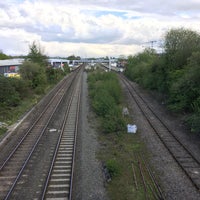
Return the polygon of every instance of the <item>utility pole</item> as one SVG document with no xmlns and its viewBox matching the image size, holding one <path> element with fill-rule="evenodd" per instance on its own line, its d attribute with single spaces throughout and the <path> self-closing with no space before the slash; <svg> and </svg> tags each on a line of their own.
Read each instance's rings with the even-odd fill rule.
<svg viewBox="0 0 200 200">
<path fill-rule="evenodd" d="M 147 44 L 148 44 L 149 48 L 154 49 L 154 44 L 158 41 L 155 40 L 151 40 L 153 41 L 149 41 L 142 44 Z M 145 47 L 144 45 L 142 46 Z M 150 44 L 150 45 L 149 46 L 149 44 Z"/>
<path fill-rule="evenodd" d="M 109 57 L 109 71 L 111 71 L 111 60 L 109 55 L 108 59 Z"/>
<path fill-rule="evenodd" d="M 158 42 L 154 40 L 153 40 L 151 42 L 150 40 L 151 48 L 152 49 L 154 49 L 154 43 Z"/>
</svg>

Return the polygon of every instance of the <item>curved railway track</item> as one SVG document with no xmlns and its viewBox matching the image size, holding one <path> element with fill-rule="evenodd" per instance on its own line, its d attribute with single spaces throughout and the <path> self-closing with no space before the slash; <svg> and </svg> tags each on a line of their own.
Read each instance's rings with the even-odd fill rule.
<svg viewBox="0 0 200 200">
<path fill-rule="evenodd" d="M 154 131 L 168 151 L 189 179 L 198 191 L 200 190 L 200 162 L 192 153 L 179 139 L 168 127 L 158 115 L 151 108 L 142 97 L 135 89 L 129 80 L 124 76 L 123 75 L 119 75 L 120 78 L 124 84 L 127 88 L 131 96 L 136 103 L 147 120 Z"/>
<path fill-rule="evenodd" d="M 18 139 L 17 145 L 9 149 L 9 155 L 5 155 L 6 159 L 0 161 L 0 199 L 19 199 L 18 196 L 22 197 L 19 189 L 21 184 L 26 176 L 25 172 L 31 170 L 28 167 L 35 158 L 33 155 L 39 153 L 42 145 L 46 143 L 45 139 L 46 139 L 50 124 L 51 121 L 54 120 L 56 113 L 60 112 L 59 109 L 65 110 L 65 108 L 60 107 L 61 103 L 63 106 L 63 102 L 68 111 L 69 118 L 73 117 L 72 107 L 75 97 L 78 99 L 77 94 L 80 89 L 76 89 L 74 94 L 74 88 L 80 88 L 80 79 L 83 69 L 81 68 L 73 73 L 67 78 L 66 78 L 56 86 L 51 92 L 48 104 L 47 102 L 40 103 L 46 105 L 41 112 L 39 111 L 33 116 L 34 120 L 32 124 L 29 128 L 23 129 L 23 133 L 21 133 Z M 71 130 L 71 127 L 74 122 L 70 120 L 69 124 L 63 122 L 63 118 L 59 124 L 65 124 L 62 132 L 66 132 L 67 129 Z M 54 136 L 54 142 L 49 142 L 49 144 L 54 145 L 50 148 L 54 151 L 54 147 L 58 141 L 60 131 L 57 135 L 58 136 Z M 73 100 L 69 100 L 71 96 L 73 96 Z M 72 106 L 68 106 L 70 101 Z M 79 80 L 78 82 L 79 84 L 76 84 L 77 80 Z M 64 101 L 66 97 L 68 100 Z M 60 144 L 62 147 L 62 140 Z M 39 183 L 43 185 L 43 182 Z M 63 135 L 63 140 L 65 140 L 64 137 Z M 59 155 L 61 155 L 58 150 Z M 48 167 L 45 168 L 48 169 Z"/>
</svg>

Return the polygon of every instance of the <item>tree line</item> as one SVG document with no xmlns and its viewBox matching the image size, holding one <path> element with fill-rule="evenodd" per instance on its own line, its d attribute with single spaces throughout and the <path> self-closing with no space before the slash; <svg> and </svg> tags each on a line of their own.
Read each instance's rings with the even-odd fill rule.
<svg viewBox="0 0 200 200">
<path fill-rule="evenodd" d="M 10 78 L 0 75 L 0 122 L 10 120 L 14 115 L 12 111 L 21 105 L 25 101 L 30 98 L 30 100 L 39 98 L 39 96 L 43 95 L 49 88 L 63 78 L 69 71 L 69 67 L 65 64 L 62 68 L 55 69 L 48 65 L 48 58 L 42 51 L 40 46 L 34 42 L 29 47 L 29 52 L 25 59 L 25 60 L 19 69 L 20 78 Z"/>
<path fill-rule="evenodd" d="M 172 29 L 166 33 L 164 38 L 163 53 L 158 54 L 155 50 L 151 49 L 145 49 L 143 52 L 133 56 L 132 55 L 128 57 L 128 62 L 127 67 L 125 71 L 126 76 L 135 81 L 145 88 L 157 91 L 163 95 L 166 105 L 174 112 L 184 114 L 184 121 L 191 127 L 191 131 L 195 132 L 200 133 L 200 34 L 194 31 L 187 29 L 181 28 L 176 29 Z"/>
<path fill-rule="evenodd" d="M 0 60 L 10 59 L 12 57 L 10 56 L 9 56 L 5 54 L 4 54 L 2 50 L 0 50 Z"/>
</svg>

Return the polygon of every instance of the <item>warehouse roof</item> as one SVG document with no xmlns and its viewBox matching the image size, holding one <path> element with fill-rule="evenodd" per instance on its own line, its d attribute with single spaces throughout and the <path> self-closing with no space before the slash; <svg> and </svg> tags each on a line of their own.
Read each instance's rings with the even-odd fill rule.
<svg viewBox="0 0 200 200">
<path fill-rule="evenodd" d="M 0 60 L 0 67 L 3 66 L 19 65 L 21 65 L 24 60 L 25 59 L 9 59 L 5 60 Z"/>
</svg>

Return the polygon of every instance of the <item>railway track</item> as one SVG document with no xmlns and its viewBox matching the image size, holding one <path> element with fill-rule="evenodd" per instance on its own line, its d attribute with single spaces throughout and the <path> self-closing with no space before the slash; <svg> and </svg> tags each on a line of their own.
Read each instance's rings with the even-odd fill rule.
<svg viewBox="0 0 200 200">
<path fill-rule="evenodd" d="M 27 172 L 29 172 L 29 176 L 31 176 L 31 165 L 38 153 L 41 153 L 42 146 L 45 144 L 48 146 L 47 142 L 52 145 L 50 149 L 54 151 L 55 146 L 58 141 L 60 131 L 54 136 L 52 136 L 53 140 L 46 141 L 47 136 L 48 138 L 50 122 L 55 119 L 56 112 L 58 116 L 59 109 L 66 110 L 59 106 L 64 103 L 68 111 L 69 118 L 73 117 L 72 109 L 71 107 L 73 104 L 75 97 L 78 98 L 77 94 L 79 90 L 74 93 L 74 88 L 78 87 L 76 78 L 81 76 L 83 70 L 81 69 L 74 73 L 69 77 L 58 84 L 52 92 L 50 100 L 48 103 L 44 102 L 45 107 L 42 112 L 38 112 L 32 124 L 29 128 L 24 129 L 17 140 L 18 141 L 16 145 L 9 149 L 9 155 L 5 155 L 6 159 L 1 160 L 0 173 L 0 199 L 16 199 L 23 198 L 22 189 L 23 184 L 21 183 L 26 183 L 25 179 L 28 177 Z M 64 129 L 63 127 L 63 132 L 68 132 L 65 130 L 71 130 L 70 124 L 72 127 L 72 121 L 65 123 Z M 46 171 L 49 168 L 41 162 Z M 74 97 L 73 101 L 69 99 L 71 95 Z M 64 124 L 63 119 L 59 122 L 59 124 Z M 58 155 L 63 155 L 59 152 L 63 151 L 58 151 Z M 46 172 L 43 171 L 43 175 L 46 176 Z M 67 101 L 62 100 L 67 97 Z M 73 167 L 71 167 L 71 172 L 73 172 Z M 40 191 L 37 195 L 40 196 L 41 190 Z M 45 164 L 49 164 L 50 163 L 45 161 Z M 40 184 L 43 185 L 43 182 L 41 180 Z M 71 106 L 69 106 L 69 102 L 71 102 Z M 29 180 L 30 183 L 34 180 Z M 80 77 L 78 80 L 80 83 Z M 63 133 L 63 141 L 64 139 L 64 135 Z M 60 145 L 62 146 L 62 140 Z M 51 160 L 51 157 L 48 159 Z M 42 179 L 45 180 L 45 178 Z M 42 188 L 42 186 L 39 187 Z"/>
<path fill-rule="evenodd" d="M 143 197 L 144 199 L 153 200 L 164 200 L 165 198 L 163 193 L 159 185 L 155 176 L 150 167 L 149 167 L 142 154 L 136 153 L 134 156 L 134 160 L 131 165 L 133 173 L 133 177 L 135 189 L 136 191 L 143 190 Z"/>
<path fill-rule="evenodd" d="M 76 87 L 72 94 L 61 130 L 61 132 L 56 148 L 54 152 L 53 157 L 51 164 L 42 194 L 42 200 L 45 199 L 72 199 L 72 188 L 73 178 L 74 164 L 76 144 L 76 138 L 78 127 L 78 119 L 79 113 L 80 97 L 81 79 L 79 78 L 77 83 L 78 87 Z"/>
<path fill-rule="evenodd" d="M 136 103 L 147 120 L 154 131 L 168 151 L 183 171 L 190 180 L 195 188 L 199 191 L 200 189 L 200 162 L 192 153 L 179 139 L 168 127 L 163 121 L 153 110 L 139 94 L 135 89 L 131 83 L 125 76 L 121 75 L 120 74 L 120 78 L 124 84 L 127 88 L 131 96 Z"/>
</svg>

